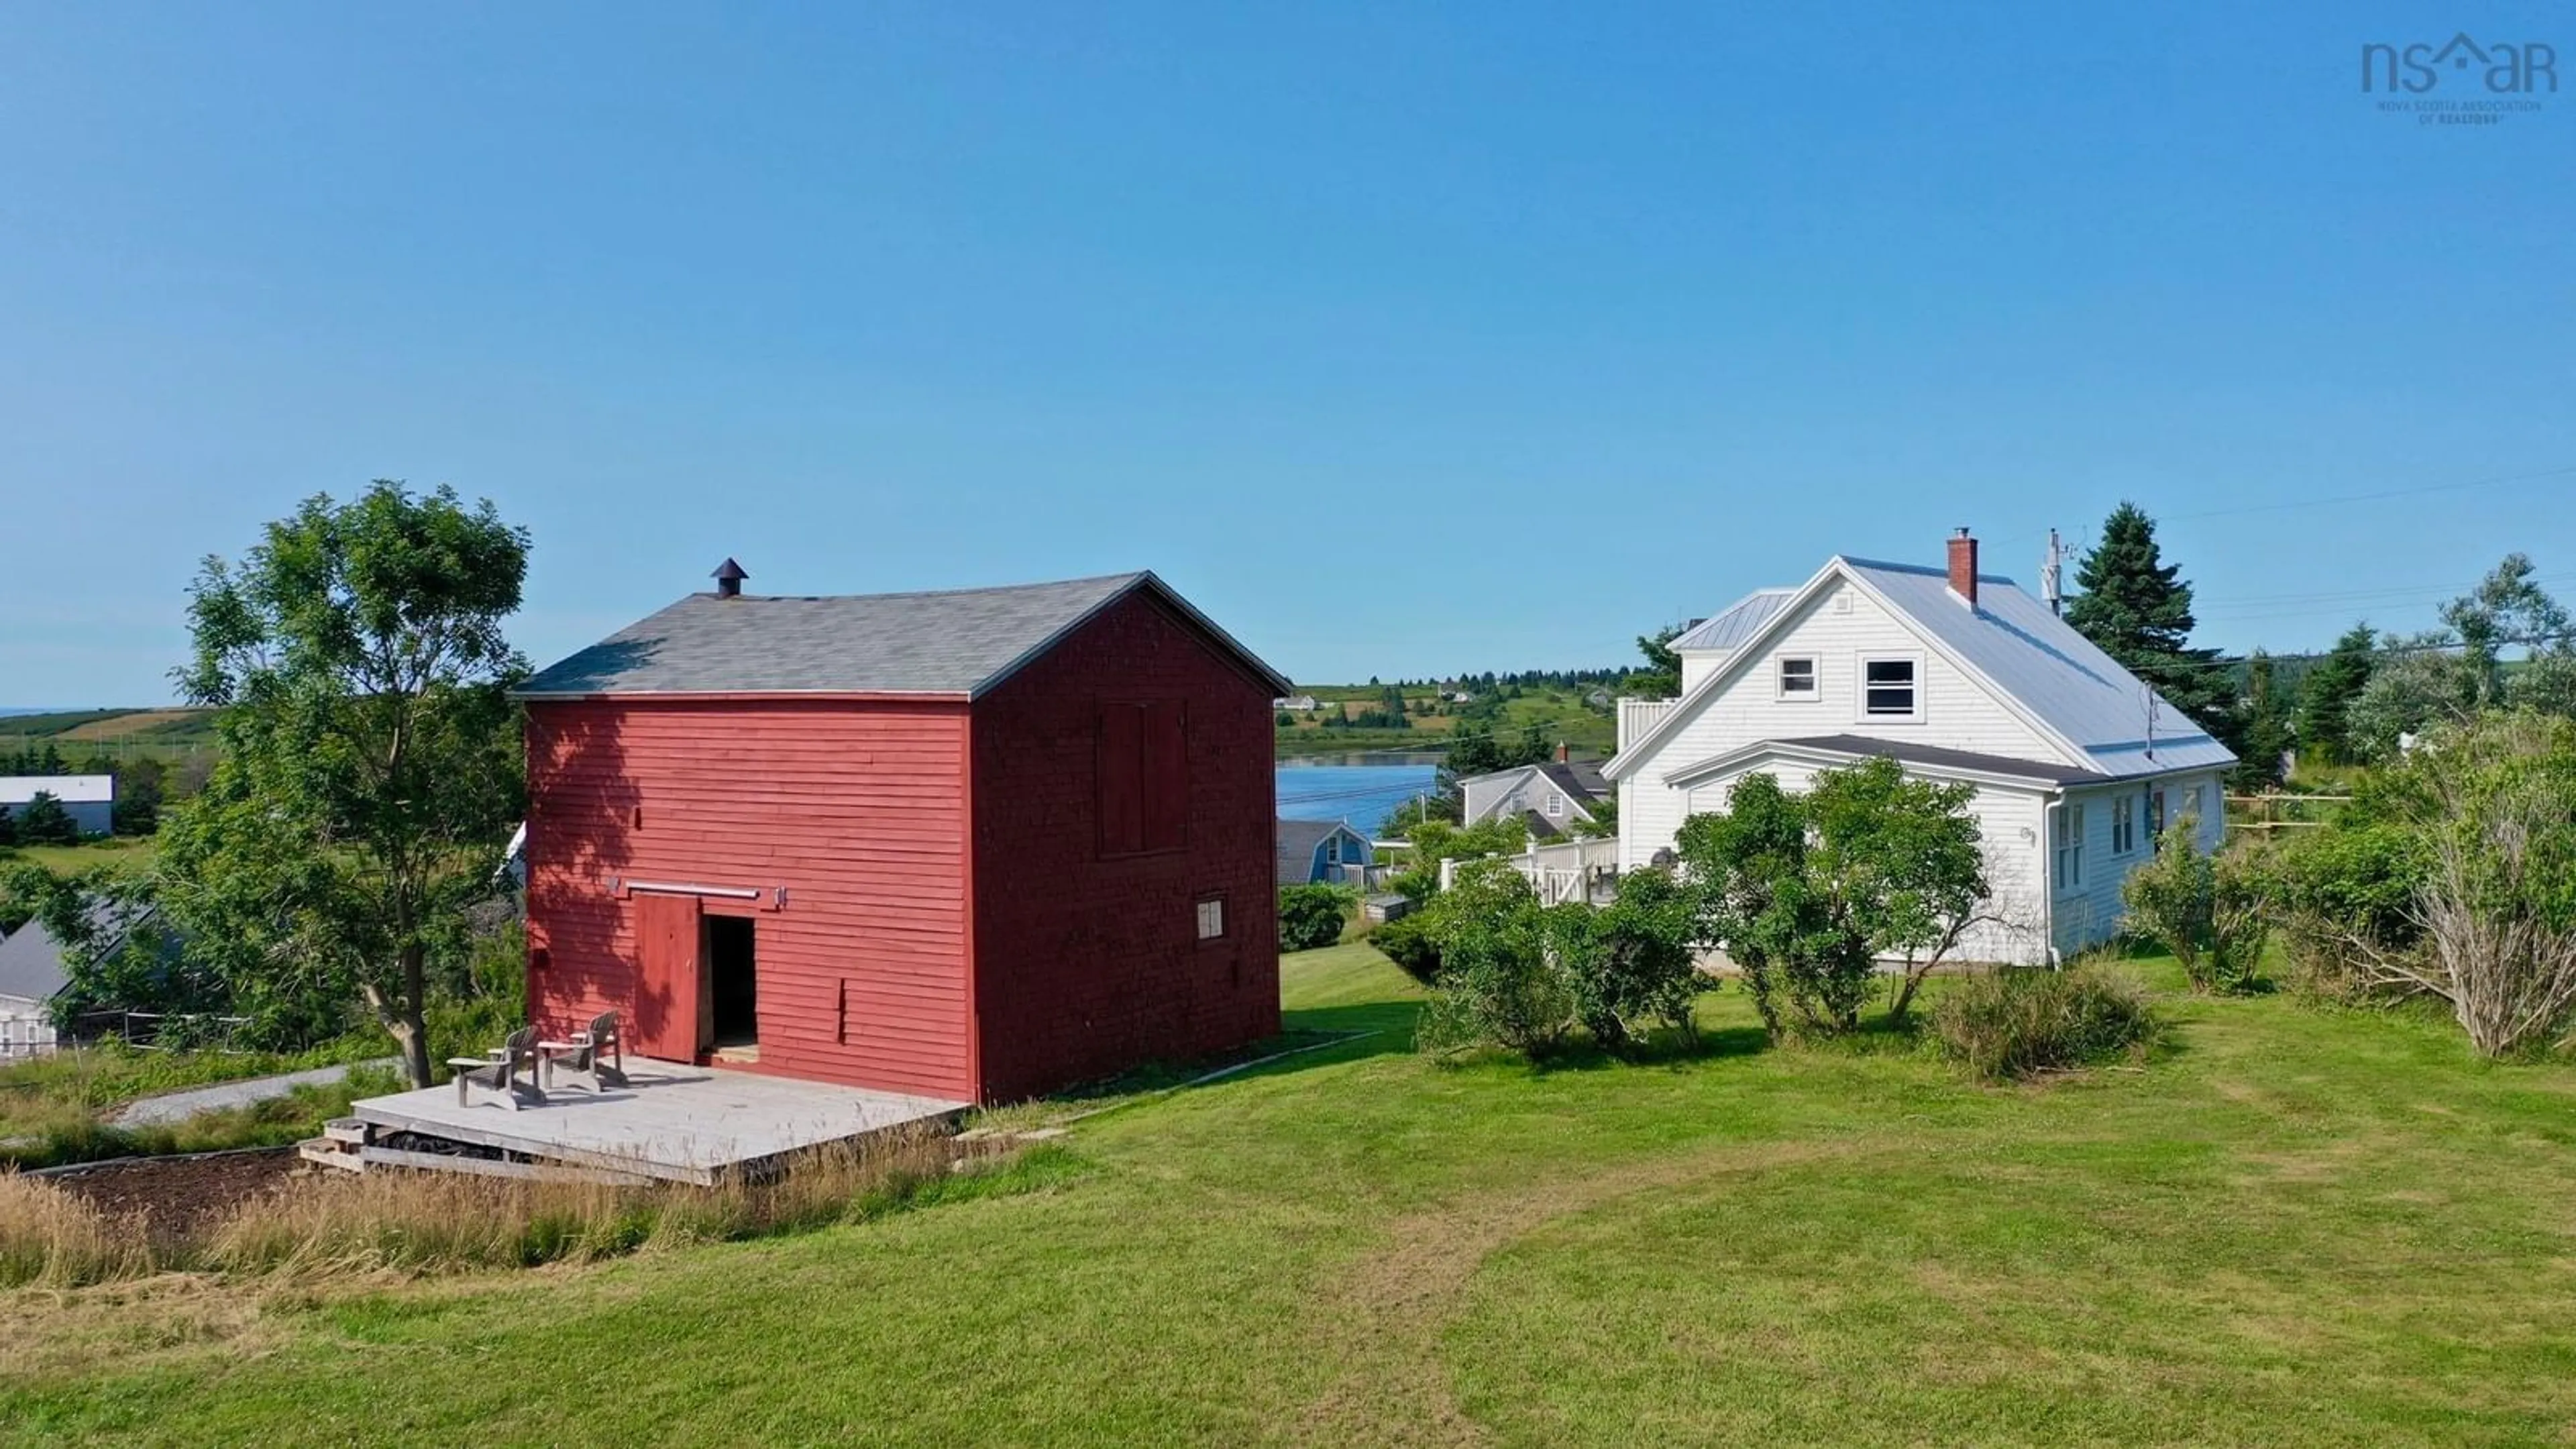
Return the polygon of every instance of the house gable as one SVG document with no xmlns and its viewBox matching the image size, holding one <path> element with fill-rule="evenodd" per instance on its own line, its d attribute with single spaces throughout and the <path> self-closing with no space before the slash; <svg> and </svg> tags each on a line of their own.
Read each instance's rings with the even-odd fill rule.
<svg viewBox="0 0 2576 1449">
<path fill-rule="evenodd" d="M 1836 558 L 1644 736 L 1628 744 L 1605 770 L 1613 780 L 1648 776 L 1758 740 L 1847 733 L 2087 768 L 2083 754 L 1972 668 Z M 1913 661 L 1917 708 L 1907 716 L 1873 716 L 1864 707 L 1864 672 L 1869 660 Z M 1785 696 L 1779 684 L 1784 660 L 1811 661 L 1813 690 Z"/>
</svg>

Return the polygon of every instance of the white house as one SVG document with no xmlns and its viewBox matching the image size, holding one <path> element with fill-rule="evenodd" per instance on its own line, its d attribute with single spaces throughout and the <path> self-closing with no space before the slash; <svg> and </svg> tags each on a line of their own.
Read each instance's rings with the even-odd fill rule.
<svg viewBox="0 0 2576 1449">
<path fill-rule="evenodd" d="M 59 1040 L 49 1012 L 54 999 L 68 985 L 69 977 L 57 942 L 40 921 L 29 920 L 0 942 L 0 1060 L 46 1054 L 54 1050 Z"/>
<path fill-rule="evenodd" d="M 109 833 L 112 828 L 115 776 L 106 774 L 82 775 L 0 776 L 0 814 L 17 815 L 41 792 L 50 795 L 59 802 L 84 835 Z"/>
<path fill-rule="evenodd" d="M 1639 868 L 1670 847 L 1688 814 L 1723 810 L 1735 780 L 1762 771 L 1797 789 L 1817 771 L 1876 755 L 1894 758 L 1909 775 L 1974 784 L 1998 920 L 1961 943 L 1960 958 L 2044 962 L 2108 938 L 2119 926 L 2121 882 L 2150 855 L 2157 830 L 2190 813 L 2206 849 L 2223 837 L 2221 778 L 2236 757 L 2210 735 L 2007 578 L 1978 572 L 1976 541 L 1961 529 L 1944 569 L 1835 557 L 1800 587 L 1757 591 L 1675 639 L 1683 687 L 1677 700 L 1620 702 L 1617 753 L 1604 770 L 1617 787 L 1621 870 Z"/>
<path fill-rule="evenodd" d="M 1459 779 L 1462 823 L 1470 825 L 1497 818 L 1517 816 L 1525 820 L 1533 840 L 1545 840 L 1574 833 L 1579 826 L 1596 821 L 1596 806 L 1611 793 L 1599 765 L 1572 762 L 1561 745 L 1554 759 Z"/>
</svg>

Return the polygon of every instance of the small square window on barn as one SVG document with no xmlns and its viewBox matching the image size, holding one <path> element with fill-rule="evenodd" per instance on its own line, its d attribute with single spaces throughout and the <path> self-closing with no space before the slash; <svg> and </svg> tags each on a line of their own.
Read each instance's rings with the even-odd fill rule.
<svg viewBox="0 0 2576 1449">
<path fill-rule="evenodd" d="M 1100 848 L 1103 855 L 1122 855 L 1176 849 L 1184 844 L 1187 813 L 1187 753 L 1184 709 L 1178 700 L 1139 703 L 1105 703 L 1100 707 L 1096 759 Z"/>
<path fill-rule="evenodd" d="M 1220 939 L 1225 935 L 1224 904 L 1223 898 L 1209 898 L 1196 902 L 1196 930 L 1198 939 L 1204 941 Z"/>
</svg>

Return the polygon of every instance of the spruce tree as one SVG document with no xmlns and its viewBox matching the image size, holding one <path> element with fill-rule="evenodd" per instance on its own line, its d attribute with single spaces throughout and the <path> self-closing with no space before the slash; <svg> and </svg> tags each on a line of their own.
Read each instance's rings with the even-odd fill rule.
<svg viewBox="0 0 2576 1449">
<path fill-rule="evenodd" d="M 2350 705 L 2368 683 L 2374 670 L 2377 635 L 2368 622 L 2357 622 L 2336 641 L 2330 653 L 2309 671 L 2302 683 L 2296 734 L 2302 748 L 2321 755 L 2327 762 L 2346 763 L 2354 759 L 2348 719 Z"/>
<path fill-rule="evenodd" d="M 2282 759 L 2295 742 L 2289 693 L 2281 687 L 2272 656 L 2258 647 L 2247 660 L 2247 679 L 2239 764 L 2229 777 L 2230 787 L 2243 792 L 2277 787 L 2283 782 Z"/>
<path fill-rule="evenodd" d="M 2237 744 L 2240 728 L 2231 673 L 2218 663 L 2218 650 L 2192 648 L 2187 640 L 2195 624 L 2191 585 L 2180 577 L 2179 566 L 2163 563 L 2151 518 L 2135 505 L 2124 501 L 2107 517 L 2099 544 L 2085 555 L 2076 574 L 2080 593 L 2066 604 L 2065 620 L 2223 743 Z"/>
</svg>

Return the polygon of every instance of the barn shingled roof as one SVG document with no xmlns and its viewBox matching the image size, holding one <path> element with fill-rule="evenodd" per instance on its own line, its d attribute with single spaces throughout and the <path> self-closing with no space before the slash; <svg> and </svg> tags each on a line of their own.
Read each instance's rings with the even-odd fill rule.
<svg viewBox="0 0 2576 1449">
<path fill-rule="evenodd" d="M 694 594 L 533 675 L 514 692 L 519 698 L 760 693 L 889 694 L 975 697 L 993 687 L 1097 614 L 1140 589 L 1154 594 L 1197 625 L 1276 695 L 1288 692 L 1290 684 L 1148 571 L 1058 582 L 947 591 L 825 597 Z"/>
</svg>

